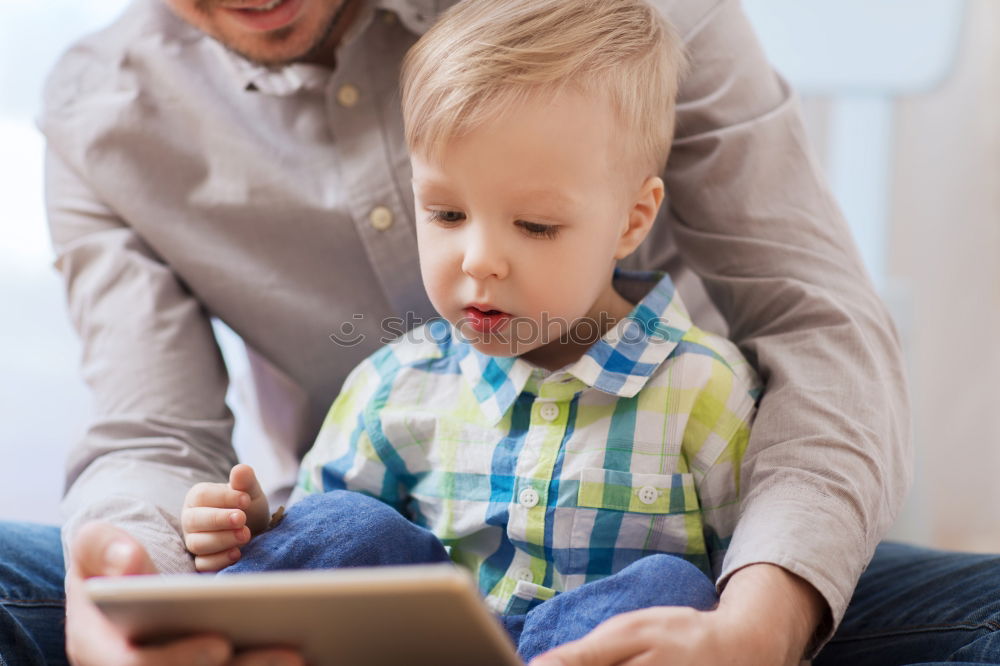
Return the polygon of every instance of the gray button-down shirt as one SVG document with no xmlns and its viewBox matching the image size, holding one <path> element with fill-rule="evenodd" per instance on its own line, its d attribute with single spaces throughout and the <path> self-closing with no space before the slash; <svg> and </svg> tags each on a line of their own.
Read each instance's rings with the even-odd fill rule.
<svg viewBox="0 0 1000 666">
<path fill-rule="evenodd" d="M 288 471 L 307 449 L 349 369 L 380 345 L 382 319 L 432 316 L 418 268 L 410 174 L 398 105 L 397 80 L 401 56 L 449 1 L 391 0 L 369 4 L 339 50 L 336 71 L 303 64 L 268 71 L 244 61 L 173 16 L 160 0 L 137 0 L 114 25 L 80 42 L 63 57 L 49 80 L 41 126 L 48 139 L 47 192 L 49 220 L 74 324 L 83 340 L 82 372 L 94 395 L 94 420 L 68 462 L 65 536 L 91 518 L 115 521 L 145 543 L 163 572 L 191 571 L 177 519 L 185 492 L 195 481 L 224 479 L 236 456 L 231 445 L 232 417 L 224 401 L 228 378 L 209 321 L 214 315 L 232 326 L 250 349 L 267 431 Z M 680 90 L 676 139 L 665 177 L 669 195 L 652 234 L 624 266 L 670 270 L 700 324 L 713 327 L 707 292 L 742 350 L 758 368 L 766 386 L 745 462 L 742 516 L 728 552 L 721 582 L 740 567 L 761 561 L 780 565 L 811 582 L 827 601 L 838 623 L 862 569 L 899 508 L 909 480 L 908 410 L 898 343 L 888 316 L 868 282 L 843 221 L 809 153 L 794 96 L 767 63 L 736 0 L 658 0 L 684 39 L 692 67 Z M 349 321 L 366 340 L 351 348 L 330 339 Z"/>
</svg>

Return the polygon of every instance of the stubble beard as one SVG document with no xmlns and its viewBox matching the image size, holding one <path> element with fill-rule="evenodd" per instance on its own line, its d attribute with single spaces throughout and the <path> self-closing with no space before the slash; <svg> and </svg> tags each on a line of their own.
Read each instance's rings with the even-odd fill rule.
<svg viewBox="0 0 1000 666">
<path fill-rule="evenodd" d="M 217 39 L 229 51 L 259 66 L 276 68 L 302 61 L 315 61 L 332 60 L 336 44 L 331 43 L 331 37 L 340 27 L 348 10 L 358 2 L 358 0 L 344 0 L 324 27 L 301 54 L 279 59 L 272 59 L 259 56 L 241 49 L 238 45 L 227 43 Z M 271 44 L 280 44 L 288 39 L 296 30 L 296 26 L 291 25 L 268 33 L 263 37 Z M 204 12 L 215 4 L 214 0 L 198 0 L 196 7 Z"/>
</svg>

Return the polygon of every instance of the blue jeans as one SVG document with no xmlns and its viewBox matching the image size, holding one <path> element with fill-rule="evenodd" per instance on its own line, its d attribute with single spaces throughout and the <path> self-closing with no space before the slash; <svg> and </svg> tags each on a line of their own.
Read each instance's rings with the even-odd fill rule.
<svg viewBox="0 0 1000 666">
<path fill-rule="evenodd" d="M 861 578 L 849 609 L 836 635 L 815 660 L 816 666 L 843 664 L 858 666 L 1000 664 L 1000 555 L 978 555 L 945 552 L 885 542 L 878 547 L 872 562 Z M 36 666 L 67 663 L 63 649 L 62 554 L 57 527 L 0 522 L 0 666 Z"/>
<path fill-rule="evenodd" d="M 347 491 L 334 491 L 309 497 L 291 508 L 282 522 L 274 529 L 254 539 L 245 550 L 240 561 L 223 571 L 223 575 L 251 572 L 296 569 L 328 569 L 345 567 L 420 564 L 450 561 L 443 545 L 431 532 L 415 525 L 386 504 L 361 494 Z M 641 559 L 613 575 L 577 588 L 536 605 L 524 614 L 503 616 L 499 618 L 525 662 L 554 647 L 581 637 L 610 617 L 626 612 L 654 606 L 689 606 L 704 610 L 714 607 L 718 600 L 713 582 L 695 566 L 680 558 L 661 554 Z"/>
<path fill-rule="evenodd" d="M 62 547 L 58 528 L 25 523 L 7 523 L 0 523 L 0 666 L 23 666 L 68 664 L 64 648 L 64 573 Z"/>
</svg>

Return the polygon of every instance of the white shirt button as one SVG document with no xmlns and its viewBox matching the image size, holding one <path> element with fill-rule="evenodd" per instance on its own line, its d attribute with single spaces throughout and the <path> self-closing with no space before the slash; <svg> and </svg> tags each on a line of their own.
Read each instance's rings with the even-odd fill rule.
<svg viewBox="0 0 1000 666">
<path fill-rule="evenodd" d="M 642 486 L 638 491 L 638 497 L 641 502 L 648 505 L 652 504 L 659 498 L 659 493 L 653 486 Z"/>
<path fill-rule="evenodd" d="M 559 416 L 559 406 L 553 403 L 545 403 L 540 406 L 539 415 L 547 421 L 553 421 Z"/>
<path fill-rule="evenodd" d="M 337 100 L 340 105 L 346 108 L 351 108 L 355 106 L 359 100 L 360 96 L 359 88 L 351 84 L 344 84 L 339 89 L 337 93 Z"/>
<path fill-rule="evenodd" d="M 377 206 L 370 212 L 369 219 L 372 227 L 379 231 L 384 231 L 391 227 L 393 223 L 393 214 L 391 210 L 384 206 Z"/>
<path fill-rule="evenodd" d="M 525 488 L 519 494 L 519 503 L 526 508 L 531 508 L 536 506 L 540 499 L 539 493 L 535 490 L 531 488 Z"/>
<path fill-rule="evenodd" d="M 516 569 L 513 573 L 515 579 L 522 581 L 529 582 L 533 581 L 533 575 L 530 569 L 524 567 Z"/>
</svg>

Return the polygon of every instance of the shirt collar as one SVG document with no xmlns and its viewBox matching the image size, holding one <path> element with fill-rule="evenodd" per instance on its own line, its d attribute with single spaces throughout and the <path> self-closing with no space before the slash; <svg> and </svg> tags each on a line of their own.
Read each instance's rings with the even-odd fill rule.
<svg viewBox="0 0 1000 666">
<path fill-rule="evenodd" d="M 230 68 L 240 88 L 247 91 L 258 91 L 264 94 L 280 97 L 290 96 L 304 90 L 322 90 L 329 80 L 331 73 L 329 69 L 320 65 L 308 63 L 294 63 L 278 67 L 269 67 L 254 63 L 227 49 L 220 44 L 219 48 L 223 59 Z"/>
<path fill-rule="evenodd" d="M 453 339 L 461 351 L 460 366 L 463 376 L 490 422 L 496 424 L 510 408 L 524 389 L 532 373 L 544 377 L 546 381 L 565 381 L 567 375 L 577 378 L 586 385 L 609 394 L 625 398 L 633 397 L 640 391 L 653 373 L 671 354 L 692 324 L 669 276 L 662 272 L 644 272 L 616 269 L 614 275 L 616 287 L 654 282 L 653 286 L 626 317 L 618 322 L 578 360 L 562 369 L 550 373 L 519 357 L 497 357 L 484 354 L 463 341 L 460 334 L 453 332 Z"/>
<path fill-rule="evenodd" d="M 322 90 L 329 80 L 332 73 L 329 68 L 309 63 L 293 63 L 278 67 L 269 67 L 254 63 L 222 46 L 217 40 L 212 40 L 243 90 L 254 90 L 274 96 L 291 96 L 303 90 Z M 374 18 L 377 10 L 391 11 L 398 16 L 403 25 L 416 34 L 421 35 L 430 27 L 439 12 L 434 0 L 361 0 L 362 4 L 358 16 L 337 47 L 338 51 L 351 43 L 367 30 Z"/>
</svg>

